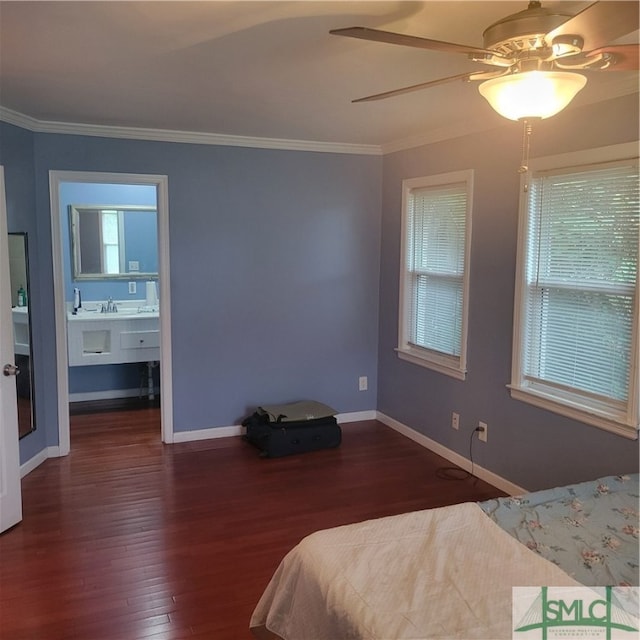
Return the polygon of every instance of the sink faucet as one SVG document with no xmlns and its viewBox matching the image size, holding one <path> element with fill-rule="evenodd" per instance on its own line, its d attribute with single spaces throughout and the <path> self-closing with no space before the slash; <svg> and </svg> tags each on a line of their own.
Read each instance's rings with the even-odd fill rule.
<svg viewBox="0 0 640 640">
<path fill-rule="evenodd" d="M 116 303 L 114 303 L 111 297 L 110 297 L 107 302 L 102 304 L 101 309 L 101 313 L 114 313 L 118 311 Z"/>
</svg>

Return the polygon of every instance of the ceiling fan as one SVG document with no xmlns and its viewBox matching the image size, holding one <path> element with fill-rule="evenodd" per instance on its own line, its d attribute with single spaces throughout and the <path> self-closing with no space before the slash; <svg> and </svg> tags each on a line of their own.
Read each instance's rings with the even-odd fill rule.
<svg viewBox="0 0 640 640">
<path fill-rule="evenodd" d="M 561 7 L 548 9 L 537 0 L 531 0 L 526 9 L 497 21 L 483 32 L 483 48 L 378 30 L 360 26 L 331 30 L 330 34 L 451 53 L 466 54 L 471 61 L 495 68 L 485 71 L 475 71 L 442 78 L 353 100 L 357 102 L 378 100 L 455 81 L 484 81 L 479 87 L 480 92 L 498 113 L 513 120 L 539 119 L 551 116 L 563 109 L 586 83 L 586 77 L 581 72 L 617 70 L 639 70 L 639 48 L 637 44 L 611 45 L 613 41 L 638 29 L 639 5 L 638 1 L 617 1 L 595 2 L 573 16 Z M 547 94 L 556 98 L 552 106 L 547 105 Z"/>
</svg>

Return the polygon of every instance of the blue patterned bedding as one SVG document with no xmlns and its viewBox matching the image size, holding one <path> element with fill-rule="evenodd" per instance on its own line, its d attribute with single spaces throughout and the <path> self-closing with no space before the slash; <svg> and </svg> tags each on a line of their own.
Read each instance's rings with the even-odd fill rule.
<svg viewBox="0 0 640 640">
<path fill-rule="evenodd" d="M 593 481 L 525 494 L 521 496 L 495 499 L 479 503 L 480 507 L 502 528 L 530 549 L 554 563 L 580 583 L 591 586 L 639 586 L 639 497 L 638 474 L 630 475 L 606 477 Z"/>
</svg>

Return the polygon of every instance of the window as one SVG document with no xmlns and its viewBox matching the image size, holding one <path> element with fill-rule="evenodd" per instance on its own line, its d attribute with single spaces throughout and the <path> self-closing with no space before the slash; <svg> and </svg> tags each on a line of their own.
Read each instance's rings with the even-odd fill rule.
<svg viewBox="0 0 640 640">
<path fill-rule="evenodd" d="M 638 259 L 640 211 L 637 146 L 620 145 L 593 152 L 578 165 L 575 158 L 541 159 L 537 168 L 533 162 L 521 208 L 514 336 L 514 356 L 511 389 L 512 396 L 570 417 L 631 437 L 636 437 L 638 425 Z M 636 158 L 623 159 L 625 153 Z"/>
<path fill-rule="evenodd" d="M 463 380 L 466 374 L 466 348 L 468 293 L 468 266 L 471 228 L 472 170 L 403 181 L 403 223 L 398 356 L 401 358 Z"/>
<path fill-rule="evenodd" d="M 114 210 L 101 210 L 102 237 L 103 253 L 103 272 L 107 274 L 119 274 L 121 270 L 120 265 L 119 239 L 120 217 L 119 212 Z"/>
</svg>

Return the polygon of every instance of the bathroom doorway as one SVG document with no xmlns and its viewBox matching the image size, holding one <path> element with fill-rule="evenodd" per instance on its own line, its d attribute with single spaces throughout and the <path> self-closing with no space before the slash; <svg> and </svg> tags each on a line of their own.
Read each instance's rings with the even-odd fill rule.
<svg viewBox="0 0 640 640">
<path fill-rule="evenodd" d="M 50 182 L 58 387 L 58 415 L 60 455 L 66 455 L 71 447 L 69 401 L 132 395 L 136 390 L 153 400 L 159 388 L 161 425 L 159 434 L 163 442 L 173 442 L 170 322 L 168 187 L 166 176 L 83 172 L 50 171 Z M 107 382 L 115 377 L 130 382 L 120 382 Z"/>
</svg>

